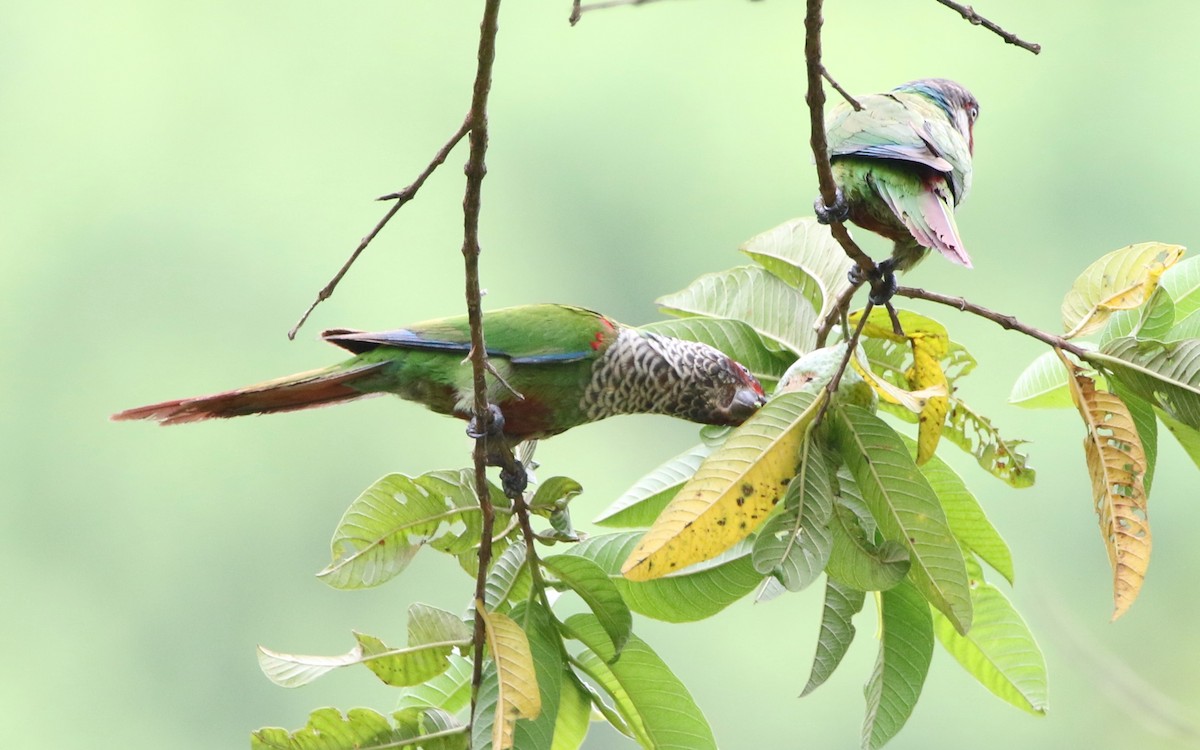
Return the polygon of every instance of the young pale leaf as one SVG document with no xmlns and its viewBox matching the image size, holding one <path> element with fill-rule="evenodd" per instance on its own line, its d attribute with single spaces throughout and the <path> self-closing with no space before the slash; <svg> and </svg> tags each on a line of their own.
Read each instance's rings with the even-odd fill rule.
<svg viewBox="0 0 1200 750">
<path fill-rule="evenodd" d="M 1194 257 L 1176 263 L 1164 272 L 1158 285 L 1173 299 L 1176 321 L 1182 320 L 1190 316 L 1200 308 L 1200 257 Z"/>
<path fill-rule="evenodd" d="M 597 525 L 618 528 L 640 528 L 650 526 L 679 490 L 695 473 L 705 458 L 711 453 L 713 448 L 702 443 L 667 461 L 640 479 L 597 517 L 594 521 Z"/>
<path fill-rule="evenodd" d="M 781 394 L 773 399 L 730 435 L 724 444 L 709 456 L 663 512 L 622 567 L 622 574 L 632 581 L 643 581 L 661 577 L 716 556 L 748 536 L 764 521 L 782 497 L 787 485 L 796 474 L 801 446 L 822 399 L 803 392 Z"/>
<path fill-rule="evenodd" d="M 581 669 L 613 698 L 617 710 L 643 746 L 657 750 L 716 750 L 715 739 L 703 715 L 686 688 L 649 646 L 635 635 L 630 637 L 618 660 L 602 625 L 592 615 L 578 614 L 568 618 L 565 625 L 572 635 L 583 644 L 584 648 L 575 659 L 576 666 Z"/>
<path fill-rule="evenodd" d="M 1175 319 L 1174 305 L 1169 295 L 1160 287 L 1153 292 L 1148 302 L 1137 308 L 1117 311 L 1112 314 L 1102 329 L 1099 338 L 1101 345 L 1117 338 L 1132 336 L 1144 339 L 1162 339 L 1173 326 Z"/>
<path fill-rule="evenodd" d="M 632 582 L 620 574 L 620 567 L 640 540 L 641 532 L 621 532 L 593 536 L 571 547 L 566 554 L 583 556 L 599 565 L 614 583 L 630 609 L 651 618 L 671 622 L 688 622 L 708 618 L 752 591 L 763 577 L 754 570 L 748 547 L 738 548 L 715 559 L 692 567 L 676 575 L 644 582 Z"/>
<path fill-rule="evenodd" d="M 1113 311 L 1138 307 L 1150 298 L 1164 272 L 1178 261 L 1184 251 L 1182 246 L 1153 242 L 1146 242 L 1128 246 L 1107 254 L 1088 267 L 1075 282 L 1065 298 L 1062 307 L 1063 324 L 1067 339 L 1099 330 Z"/>
<path fill-rule="evenodd" d="M 586 603 L 611 639 L 614 653 L 619 654 L 632 631 L 632 617 L 629 609 L 616 586 L 604 569 L 584 556 L 563 554 L 541 559 L 542 565 L 562 583 L 578 594 Z"/>
<path fill-rule="evenodd" d="M 448 658 L 448 668 L 442 673 L 418 685 L 404 688 L 400 691 L 397 705 L 398 709 L 419 708 L 436 708 L 455 715 L 470 705 L 471 689 L 472 663 L 464 657 L 454 654 Z"/>
<path fill-rule="evenodd" d="M 1009 402 L 1015 405 L 1031 409 L 1054 408 L 1069 408 L 1073 406 L 1070 394 L 1068 374 L 1055 352 L 1049 350 L 1034 359 L 1017 378 L 1010 393 Z"/>
<path fill-rule="evenodd" d="M 750 325 L 740 320 L 708 317 L 687 317 L 654 322 L 643 326 L 640 329 L 687 340 L 709 344 L 747 367 L 762 379 L 769 381 L 777 379 L 795 356 L 776 341 L 762 336 Z"/>
<path fill-rule="evenodd" d="M 799 591 L 811 584 L 824 571 L 833 544 L 829 526 L 833 503 L 829 462 L 820 447 L 809 440 L 803 443 L 798 474 L 789 484 L 782 513 L 773 516 L 762 528 L 754 543 L 752 557 L 755 569 L 762 573 L 772 573 L 787 590 Z"/>
<path fill-rule="evenodd" d="M 656 302 L 665 312 L 681 316 L 697 316 L 732 319 L 744 322 L 761 335 L 782 345 L 797 354 L 807 351 L 815 346 L 816 309 L 799 291 L 762 268 L 754 266 L 740 266 L 728 270 L 702 276 L 682 291 L 660 297 Z"/>
<path fill-rule="evenodd" d="M 821 320 L 830 313 L 838 297 L 849 288 L 848 272 L 853 264 L 833 238 L 828 227 L 820 224 L 813 218 L 804 217 L 791 220 L 747 240 L 740 249 L 769 271 L 800 291 L 818 312 L 817 321 Z"/>
<path fill-rule="evenodd" d="M 1113 340 L 1098 352 L 1089 352 L 1085 358 L 1089 363 L 1107 370 L 1131 390 L 1165 411 L 1175 419 L 1195 429 L 1200 429 L 1200 339 L 1189 339 L 1171 342 L 1143 341 L 1131 338 Z"/>
<path fill-rule="evenodd" d="M 1027 456 L 1018 449 L 1028 441 L 1017 439 L 1005 439 L 987 418 L 977 413 L 958 398 L 950 397 L 950 408 L 942 437 L 974 457 L 984 470 L 1015 488 L 1025 488 L 1033 485 L 1036 477 L 1035 470 L 1027 466 Z"/>
<path fill-rule="evenodd" d="M 481 601 L 477 603 L 476 612 L 484 619 L 488 646 L 497 672 L 497 693 L 490 747 L 494 750 L 507 750 L 513 747 L 515 723 L 518 719 L 536 719 L 541 710 L 541 699 L 529 641 L 525 632 L 517 623 L 499 612 L 486 612 Z"/>
<path fill-rule="evenodd" d="M 832 674 L 840 663 L 852 642 L 856 632 L 852 619 L 862 608 L 865 598 L 865 591 L 845 586 L 832 579 L 827 579 L 822 617 L 816 651 L 809 679 L 801 694 L 803 698 L 825 682 Z"/>
<path fill-rule="evenodd" d="M 905 582 L 879 594 L 880 620 L 880 647 L 875 667 L 865 689 L 867 709 L 862 736 L 862 747 L 866 750 L 877 750 L 898 733 L 909 717 L 919 697 L 932 657 L 934 637 L 930 609 L 922 594 L 910 583 Z"/>
<path fill-rule="evenodd" d="M 416 740 L 417 735 L 403 727 L 393 727 L 387 718 L 372 710 L 361 708 L 349 710 L 345 715 L 333 708 L 322 708 L 312 712 L 305 727 L 292 733 L 282 728 L 270 727 L 257 730 L 251 734 L 251 750 L 368 750 L 372 748 L 399 747 Z"/>
<path fill-rule="evenodd" d="M 1006 543 L 987 517 L 982 507 L 958 474 L 937 456 L 919 468 L 940 500 L 952 533 L 966 549 L 977 555 L 1003 576 L 1011 585 L 1014 577 L 1011 553 Z M 912 455 L 917 447 L 911 439 L 901 436 Z"/>
<path fill-rule="evenodd" d="M 869 412 L 852 406 L 841 406 L 832 415 L 832 437 L 885 539 L 902 542 L 908 550 L 911 564 L 908 576 L 926 599 L 950 618 L 962 633 L 970 628 L 971 610 L 965 564 L 961 548 L 951 533 L 937 496 L 917 467 L 897 434 L 888 424 Z"/>
<path fill-rule="evenodd" d="M 337 668 L 360 663 L 363 656 L 362 648 L 359 644 L 345 654 L 333 656 L 287 654 L 275 651 L 260 645 L 257 648 L 257 656 L 260 668 L 266 677 L 279 686 L 287 688 L 298 687 L 309 683 Z"/>
<path fill-rule="evenodd" d="M 559 717 L 560 704 L 565 672 L 565 666 L 562 639 L 549 611 L 536 600 L 532 600 L 528 606 L 522 605 L 520 611 L 514 610 L 514 616 L 523 626 L 524 631 L 527 635 L 536 673 L 541 709 L 537 717 L 530 721 L 517 721 L 514 732 L 514 747 L 520 750 L 551 750 L 554 744 L 554 736 Z"/>
<path fill-rule="evenodd" d="M 561 686 L 556 720 L 553 730 L 553 740 L 550 750 L 579 750 L 587 734 L 590 725 L 592 704 L 590 695 L 573 676 L 564 673 L 561 680 Z"/>
<path fill-rule="evenodd" d="M 1147 501 L 1143 481 L 1146 464 L 1145 455 L 1129 410 L 1116 394 L 1096 390 L 1092 379 L 1077 370 L 1073 372 L 1072 392 L 1087 429 L 1084 445 L 1087 463 L 1093 487 L 1093 503 L 1098 515 L 1102 535 L 1114 573 L 1114 620 L 1124 614 L 1140 592 L 1148 565 L 1152 542 L 1147 513 Z"/>
<path fill-rule="evenodd" d="M 972 587 L 974 618 L 972 628 L 966 635 L 960 635 L 943 615 L 933 611 L 935 632 L 943 647 L 982 685 L 999 697 L 1017 707 L 1032 713 L 1043 714 L 1047 708 L 1047 676 L 1045 660 L 1029 628 L 1001 591 L 982 580 L 977 580 Z"/>
<path fill-rule="evenodd" d="M 890 589 L 904 579 L 910 568 L 909 553 L 899 541 L 887 540 L 877 546 L 864 530 L 859 517 L 842 503 L 834 503 L 830 526 L 832 541 L 831 553 L 826 566 L 827 577 L 847 588 L 869 591 Z"/>
</svg>

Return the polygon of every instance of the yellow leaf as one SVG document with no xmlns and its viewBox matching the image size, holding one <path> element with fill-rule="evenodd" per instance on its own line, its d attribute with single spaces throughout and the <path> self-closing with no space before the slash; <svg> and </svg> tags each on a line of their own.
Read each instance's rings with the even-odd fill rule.
<svg viewBox="0 0 1200 750">
<path fill-rule="evenodd" d="M 476 601 L 476 615 L 482 617 L 485 624 L 487 643 L 497 668 L 499 692 L 493 729 L 492 746 L 495 750 L 507 750 L 513 747 L 515 723 L 517 719 L 535 719 L 541 713 L 541 700 L 530 646 L 525 632 L 515 621 L 498 612 L 487 612 L 482 602 Z"/>
<path fill-rule="evenodd" d="M 913 364 L 906 374 L 911 387 L 917 390 L 940 386 L 944 392 L 948 391 L 948 383 L 939 359 L 948 353 L 949 341 L 945 335 L 910 334 L 913 357 Z M 942 433 L 949 406 L 948 395 L 930 396 L 919 413 L 917 464 L 923 464 L 934 455 Z"/>
<path fill-rule="evenodd" d="M 1078 278 L 1064 299 L 1062 309 L 1065 339 L 1093 332 L 1101 328 L 1113 311 L 1136 308 L 1146 302 L 1154 291 L 1163 272 L 1176 263 L 1186 250 L 1181 246 L 1155 242 L 1146 242 L 1128 246 L 1107 254 L 1089 266 Z"/>
<path fill-rule="evenodd" d="M 800 451 L 812 421 L 828 393 L 823 390 L 816 395 L 800 392 L 784 393 L 772 399 L 744 424 L 732 432 L 724 444 L 705 459 L 696 472 L 659 516 L 623 565 L 621 573 L 629 580 L 642 581 L 662 577 L 695 563 L 715 557 L 746 537 L 764 521 L 785 493 L 787 485 L 797 473 Z"/>
<path fill-rule="evenodd" d="M 927 407 L 929 399 L 949 396 L 944 375 L 939 383 L 934 383 L 929 386 L 910 391 L 899 387 L 876 375 L 871 369 L 869 364 L 862 359 L 860 350 L 856 349 L 850 363 L 856 372 L 869 383 L 883 401 L 887 403 L 899 405 L 915 413 L 920 413 Z M 888 328 L 881 337 L 896 341 L 904 341 L 906 337 L 897 337 Z M 879 328 L 869 321 L 863 330 Z M 943 328 L 940 337 L 944 338 L 948 348 L 948 339 Z M 875 319 L 874 312 L 869 320 Z"/>
<path fill-rule="evenodd" d="M 1093 498 L 1103 538 L 1114 573 L 1114 620 L 1124 614 L 1136 598 L 1143 584 L 1151 550 L 1151 535 L 1147 512 L 1147 498 L 1143 483 L 1146 466 L 1144 449 L 1128 408 L 1116 394 L 1095 389 L 1094 381 L 1059 353 L 1073 376 L 1069 381 L 1074 401 L 1087 426 L 1088 433 L 1084 441 L 1086 459 L 1093 486 Z"/>
</svg>

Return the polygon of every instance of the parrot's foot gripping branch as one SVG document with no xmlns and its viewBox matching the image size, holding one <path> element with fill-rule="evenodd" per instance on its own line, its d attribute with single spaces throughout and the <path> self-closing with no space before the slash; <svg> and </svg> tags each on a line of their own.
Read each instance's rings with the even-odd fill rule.
<svg viewBox="0 0 1200 750">
<path fill-rule="evenodd" d="M 832 206 L 826 206 L 822 197 L 818 196 L 814 203 L 814 209 L 816 217 L 819 223 L 826 225 L 837 222 L 846 222 L 849 217 L 849 205 L 840 186 L 835 190 L 835 198 Z"/>
<path fill-rule="evenodd" d="M 856 287 L 864 283 L 868 283 L 871 289 L 869 297 L 872 304 L 876 306 L 886 306 L 897 290 L 898 286 L 895 276 L 895 258 L 888 258 L 876 264 L 874 273 L 865 273 L 859 265 L 852 266 L 848 273 L 849 282 Z"/>
<path fill-rule="evenodd" d="M 473 439 L 478 439 L 484 437 L 500 437 L 503 433 L 505 422 L 503 414 L 497 405 L 489 403 L 488 408 L 489 415 L 484 426 L 480 426 L 475 416 L 470 416 L 466 429 L 467 435 Z"/>
</svg>

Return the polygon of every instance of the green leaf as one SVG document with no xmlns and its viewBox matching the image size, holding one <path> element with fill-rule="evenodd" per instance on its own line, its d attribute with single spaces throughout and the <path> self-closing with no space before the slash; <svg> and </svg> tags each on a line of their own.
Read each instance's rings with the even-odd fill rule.
<svg viewBox="0 0 1200 750">
<path fill-rule="evenodd" d="M 833 503 L 833 492 L 830 481 L 830 468 L 821 448 L 806 440 L 802 448 L 799 472 L 789 485 L 784 500 L 784 510 L 767 521 L 761 529 L 753 545 L 752 559 L 755 569 L 761 573 L 772 573 L 788 590 L 799 591 L 811 584 L 822 573 L 829 558 L 833 542 L 829 526 Z"/>
<path fill-rule="evenodd" d="M 518 719 L 536 719 L 541 711 L 540 693 L 529 640 L 527 635 L 520 625 L 502 613 L 483 611 L 476 614 L 484 619 L 491 658 L 476 703 L 472 731 L 472 747 L 482 750 L 505 750 L 514 747 L 515 725 Z"/>
<path fill-rule="evenodd" d="M 526 551 L 523 544 L 513 544 L 503 550 L 495 560 L 485 582 L 485 606 L 492 611 L 506 610 L 508 606 L 528 597 L 531 583 L 531 576 L 525 563 Z"/>
<path fill-rule="evenodd" d="M 617 709 L 644 747 L 660 750 L 716 750 L 716 742 L 702 713 L 683 684 L 645 642 L 635 635 L 630 637 L 618 660 L 609 639 L 598 619 L 588 614 L 576 614 L 567 619 L 566 627 L 585 647 L 576 658 L 576 665 L 613 697 Z"/>
<path fill-rule="evenodd" d="M 1143 450 L 1146 466 L 1145 473 L 1142 478 L 1144 490 L 1148 498 L 1151 489 L 1157 460 L 1158 432 L 1155 410 L 1152 404 L 1139 396 L 1119 380 L 1114 379 L 1112 383 L 1115 393 L 1124 403 L 1130 414 Z"/>
<path fill-rule="evenodd" d="M 818 640 L 812 668 L 808 682 L 800 695 L 807 695 L 825 682 L 832 674 L 843 658 L 854 638 L 856 631 L 851 619 L 862 609 L 865 597 L 865 591 L 845 586 L 830 578 L 826 582 L 825 596 Z"/>
<path fill-rule="evenodd" d="M 618 528 L 644 528 L 650 526 L 678 491 L 695 472 L 714 447 L 701 443 L 662 464 L 640 479 L 597 517 L 594 521 L 597 525 Z"/>
<path fill-rule="evenodd" d="M 908 550 L 911 564 L 908 577 L 927 600 L 950 618 L 962 633 L 970 628 L 971 612 L 967 578 L 962 551 L 950 530 L 938 499 L 895 431 L 875 415 L 855 407 L 844 405 L 834 410 L 831 422 L 833 438 L 884 538 L 901 542 Z"/>
<path fill-rule="evenodd" d="M 1195 257 L 1177 262 L 1160 277 L 1159 286 L 1173 299 L 1176 319 L 1181 321 L 1200 309 L 1200 257 Z"/>
<path fill-rule="evenodd" d="M 455 556 L 478 547 L 482 526 L 482 520 L 479 510 L 479 503 L 475 490 L 473 469 L 430 471 L 416 478 L 415 483 L 431 494 L 443 496 L 452 512 L 446 520 L 449 528 L 439 528 L 440 533 L 427 543 L 430 547 Z M 508 501 L 498 489 L 490 485 L 493 504 L 499 507 L 507 507 Z"/>
<path fill-rule="evenodd" d="M 1026 408 L 1036 409 L 1047 408 L 1073 408 L 1068 381 L 1068 374 L 1053 350 L 1042 354 L 1033 360 L 1018 377 L 1013 386 L 1009 398 L 1009 403 Z"/>
<path fill-rule="evenodd" d="M 656 302 L 664 311 L 681 316 L 701 316 L 739 320 L 749 325 L 759 334 L 784 346 L 797 354 L 807 351 L 815 345 L 816 311 L 808 300 L 798 291 L 764 269 L 754 266 L 741 266 L 702 276 L 682 291 L 660 297 Z"/>
<path fill-rule="evenodd" d="M 1179 341 L 1179 340 L 1200 338 L 1200 312 L 1193 312 L 1193 313 L 1175 323 L 1167 332 L 1160 337 L 1162 341 Z"/>
<path fill-rule="evenodd" d="M 707 317 L 687 317 L 654 322 L 640 327 L 643 330 L 687 340 L 709 344 L 747 367 L 762 379 L 769 381 L 777 380 L 794 356 L 774 340 L 763 337 L 748 324 L 739 320 Z"/>
<path fill-rule="evenodd" d="M 1014 577 L 1011 553 L 1006 543 L 987 517 L 982 507 L 958 474 L 937 456 L 933 456 L 929 461 L 919 467 L 940 501 L 952 533 L 966 549 L 976 554 L 1004 577 L 1011 585 Z M 916 442 L 901 435 L 912 456 L 916 454 Z"/>
<path fill-rule="evenodd" d="M 402 741 L 415 739 L 414 733 L 401 728 L 394 728 L 386 717 L 372 710 L 361 708 L 349 710 L 345 715 L 333 708 L 322 708 L 312 712 L 305 727 L 293 733 L 281 728 L 270 727 L 254 731 L 251 736 L 251 750 L 368 750 L 385 747 L 398 747 Z"/>
<path fill-rule="evenodd" d="M 748 547 L 741 547 L 715 559 L 692 567 L 680 574 L 644 582 L 631 582 L 620 575 L 620 567 L 641 538 L 641 532 L 620 532 L 593 536 L 573 546 L 566 554 L 583 556 L 599 565 L 614 583 L 630 609 L 651 618 L 672 622 L 688 622 L 710 617 L 752 591 L 762 579 L 754 569 Z"/>
<path fill-rule="evenodd" d="M 394 712 L 393 717 L 399 726 L 414 735 L 404 746 L 429 750 L 467 750 L 469 743 L 468 727 L 448 713 L 439 709 L 421 708 L 410 708 Z"/>
<path fill-rule="evenodd" d="M 562 554 L 541 559 L 542 565 L 554 575 L 560 582 L 574 591 L 584 600 L 611 639 L 614 652 L 619 654 L 632 631 L 632 616 L 619 591 L 604 569 L 589 559 L 579 555 Z"/>
<path fill-rule="evenodd" d="M 880 748 L 901 729 L 909 717 L 918 699 L 931 662 L 934 638 L 930 610 L 921 593 L 910 583 L 905 582 L 880 594 L 880 616 L 881 644 L 874 670 L 865 689 L 867 708 L 862 737 L 862 747 L 868 750 Z"/>
<path fill-rule="evenodd" d="M 591 696 L 579 683 L 572 673 L 564 673 L 561 680 L 561 688 L 551 750 L 577 750 L 581 747 L 589 729 L 592 705 Z"/>
<path fill-rule="evenodd" d="M 1089 362 L 1108 371 L 1139 396 L 1164 410 L 1174 419 L 1194 429 L 1200 429 L 1200 339 L 1190 339 L 1172 342 L 1142 341 L 1131 338 L 1123 338 L 1112 341 L 1098 352 L 1089 352 L 1084 358 Z"/>
<path fill-rule="evenodd" d="M 412 708 L 437 708 L 455 715 L 470 705 L 472 662 L 461 655 L 452 654 L 448 659 L 448 667 L 445 671 L 422 684 L 404 688 L 400 692 L 397 707 L 401 709 Z"/>
<path fill-rule="evenodd" d="M 741 250 L 773 274 L 799 290 L 812 305 L 819 321 L 830 312 L 838 297 L 849 288 L 848 272 L 853 264 L 832 236 L 828 227 L 820 224 L 813 218 L 804 217 L 790 220 L 743 243 Z"/>
<path fill-rule="evenodd" d="M 1198 468 L 1200 468 L 1200 432 L 1193 429 L 1174 419 L 1159 408 L 1154 408 L 1157 416 L 1193 461 Z"/>
<path fill-rule="evenodd" d="M 909 554 L 901 543 L 893 540 L 886 540 L 877 545 L 863 528 L 859 517 L 841 502 L 834 503 L 830 526 L 832 541 L 831 553 L 826 569 L 829 578 L 846 587 L 865 591 L 872 590 L 884 590 L 894 586 L 904 579 L 910 568 Z"/>
<path fill-rule="evenodd" d="M 576 480 L 561 476 L 554 476 L 539 484 L 533 497 L 529 502 L 530 511 L 543 515 L 550 515 L 552 511 L 563 509 L 575 497 L 581 493 L 583 488 Z"/>
<path fill-rule="evenodd" d="M 1017 707 L 1032 713 L 1044 713 L 1047 708 L 1047 676 L 1044 658 L 1027 625 L 1000 590 L 978 578 L 972 588 L 974 618 L 971 630 L 965 635 L 959 634 L 944 616 L 934 611 L 934 629 L 944 648 L 981 684 L 997 696 Z"/>
<path fill-rule="evenodd" d="M 554 744 L 554 736 L 559 717 L 560 701 L 564 682 L 565 666 L 562 639 L 549 611 L 543 607 L 537 599 L 533 599 L 518 612 L 514 610 L 514 617 L 518 619 L 527 635 L 535 669 L 538 689 L 540 694 L 541 711 L 535 719 L 517 721 L 514 734 L 514 747 L 520 750 L 551 750 Z"/>
</svg>

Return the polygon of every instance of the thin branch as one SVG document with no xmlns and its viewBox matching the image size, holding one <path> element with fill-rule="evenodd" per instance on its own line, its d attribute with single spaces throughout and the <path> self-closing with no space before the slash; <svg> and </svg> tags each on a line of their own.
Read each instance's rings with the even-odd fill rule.
<svg viewBox="0 0 1200 750">
<path fill-rule="evenodd" d="M 816 348 L 823 348 L 826 344 L 830 332 L 835 322 L 839 319 L 845 319 L 851 299 L 862 283 L 851 285 L 844 290 L 828 313 L 825 318 L 821 320 L 816 331 Z"/>
<path fill-rule="evenodd" d="M 826 67 L 822 63 L 821 70 L 821 75 L 853 108 L 856 111 L 861 111 L 862 107 L 860 103 L 843 88 L 829 73 Z"/>
<path fill-rule="evenodd" d="M 896 295 L 916 299 L 921 299 L 956 308 L 964 312 L 968 312 L 994 322 L 1003 328 L 1016 331 L 1054 347 L 1071 353 L 1080 358 L 1086 357 L 1087 353 L 1084 349 L 1062 337 L 1046 332 L 1023 323 L 1014 316 L 1000 313 L 970 302 L 963 298 L 944 295 L 918 288 L 898 287 Z"/>
<path fill-rule="evenodd" d="M 825 400 L 821 405 L 812 423 L 813 428 L 819 425 L 823 419 L 833 397 L 836 393 L 846 369 L 855 352 L 864 327 L 874 304 L 868 299 L 867 304 L 852 335 L 847 343 L 847 347 L 839 366 L 830 381 L 825 384 Z"/>
<path fill-rule="evenodd" d="M 485 597 L 487 576 L 492 556 L 491 541 L 495 515 L 486 474 L 489 452 L 487 432 L 493 423 L 487 399 L 486 368 L 486 351 L 482 318 L 478 261 L 481 250 L 478 235 L 482 185 L 486 170 L 485 156 L 488 143 L 487 103 L 491 85 L 497 35 L 500 0 L 486 0 L 477 57 L 477 69 L 470 108 L 465 125 L 469 125 L 469 157 L 465 168 L 466 186 L 463 203 L 464 237 L 462 248 L 465 266 L 465 293 L 471 337 L 470 357 L 473 377 L 473 413 L 482 435 L 477 438 L 473 453 L 476 493 L 481 506 L 482 525 L 475 593 L 476 608 L 481 608 Z M 481 682 L 486 636 L 482 613 L 477 610 L 474 620 L 474 652 L 472 682 L 472 719 Z"/>
<path fill-rule="evenodd" d="M 358 245 L 340 269 L 319 293 L 287 335 L 289 339 L 294 339 L 298 331 L 318 305 L 330 297 L 338 284 L 361 254 L 405 203 L 413 199 L 426 180 L 445 160 L 453 149 L 469 131 L 471 119 L 469 114 L 458 129 L 436 154 L 419 176 L 403 190 L 380 197 L 376 200 L 397 200 L 368 234 L 363 237 Z"/>
<path fill-rule="evenodd" d="M 993 22 L 979 14 L 970 6 L 965 6 L 951 0 L 936 0 L 941 4 L 956 11 L 966 20 L 974 25 L 981 25 L 1001 37 L 1005 42 L 1025 49 L 1036 55 L 1042 50 L 1040 44 L 1025 41 L 1016 35 L 1005 30 Z"/>
<path fill-rule="evenodd" d="M 806 100 L 809 108 L 811 133 L 810 140 L 815 162 L 820 189 L 821 200 L 827 206 L 833 206 L 836 199 L 836 185 L 833 178 L 825 132 L 824 115 L 825 96 L 822 84 L 821 41 L 820 33 L 823 22 L 821 12 L 823 0 L 808 0 L 805 21 L 805 55 L 807 71 L 807 89 Z M 832 222 L 829 226 L 832 235 L 851 259 L 862 269 L 864 277 L 869 279 L 877 276 L 874 262 L 855 243 L 842 222 Z"/>
<path fill-rule="evenodd" d="M 633 6 L 647 4 L 660 0 L 602 0 L 584 5 L 578 0 L 573 0 L 572 11 L 570 18 L 570 23 L 573 27 L 579 20 L 584 12 L 623 6 Z"/>
</svg>

